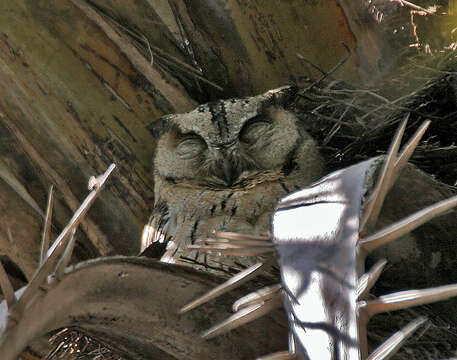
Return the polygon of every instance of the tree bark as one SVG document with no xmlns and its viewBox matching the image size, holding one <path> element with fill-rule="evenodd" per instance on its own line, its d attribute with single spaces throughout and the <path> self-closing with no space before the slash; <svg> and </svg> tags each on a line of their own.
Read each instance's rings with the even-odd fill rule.
<svg viewBox="0 0 457 360">
<path fill-rule="evenodd" d="M 2 181 L 10 187 L 4 187 L 4 192 L 11 203 L 18 192 L 11 184 L 10 178 L 21 187 L 22 198 L 34 199 L 35 221 L 16 221 L 31 232 L 25 235 L 11 222 L 11 215 L 19 219 L 26 214 L 22 210 L 4 214 L 5 222 L 0 235 L 6 244 L 6 226 L 11 230 L 18 251 L 28 264 L 24 269 L 28 275 L 38 259 L 37 250 L 39 245 L 41 216 L 45 206 L 47 189 L 53 183 L 56 188 L 55 218 L 54 223 L 57 229 L 62 227 L 87 193 L 87 177 L 103 172 L 112 161 L 118 165 L 117 174 L 81 229 L 81 258 L 117 253 L 134 254 L 138 251 L 138 239 L 152 200 L 152 158 L 154 143 L 152 135 L 145 131 L 145 126 L 155 118 L 166 113 L 190 110 L 196 104 L 173 77 L 150 66 L 148 62 L 133 46 L 122 39 L 102 20 L 98 14 L 81 1 L 41 2 L 23 0 L 13 3 L 6 1 L 0 2 L 0 21 L 2 25 L 0 36 L 0 124 L 2 136 L 1 160 L 5 164 Z"/>
</svg>

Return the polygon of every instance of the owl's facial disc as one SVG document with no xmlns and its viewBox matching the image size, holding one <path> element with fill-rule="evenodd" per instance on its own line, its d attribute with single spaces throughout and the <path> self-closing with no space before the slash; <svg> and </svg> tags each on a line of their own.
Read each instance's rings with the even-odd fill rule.
<svg viewBox="0 0 457 360">
<path fill-rule="evenodd" d="M 155 163 L 155 170 L 162 180 L 173 185 L 215 190 L 242 190 L 254 187 L 263 182 L 277 181 L 295 171 L 298 167 L 297 157 L 306 138 L 300 132 L 297 118 L 290 112 L 274 106 L 265 106 L 253 100 L 245 101 L 221 101 L 203 105 L 190 113 L 166 117 L 168 131 L 159 140 Z"/>
</svg>

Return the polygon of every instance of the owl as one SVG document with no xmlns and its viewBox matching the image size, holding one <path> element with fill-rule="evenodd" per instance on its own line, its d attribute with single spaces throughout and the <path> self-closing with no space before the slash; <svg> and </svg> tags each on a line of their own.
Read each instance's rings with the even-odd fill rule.
<svg viewBox="0 0 457 360">
<path fill-rule="evenodd" d="M 322 175 L 323 162 L 315 142 L 305 130 L 304 125 L 291 111 L 286 110 L 284 105 L 294 92 L 292 87 L 283 87 L 251 98 L 222 100 L 199 106 L 189 113 L 165 116 L 154 122 L 149 129 L 157 139 L 157 147 L 154 160 L 155 201 L 152 216 L 143 233 L 142 249 L 146 249 L 151 243 L 166 248 L 160 260 L 173 263 L 190 263 L 194 266 L 225 272 L 240 269 L 239 265 L 243 260 L 228 257 L 223 259 L 209 255 L 202 255 L 187 248 L 198 240 L 210 236 L 212 231 L 224 231 L 251 234 L 267 233 L 270 228 L 270 217 L 278 200 L 292 191 L 302 188 Z"/>
</svg>

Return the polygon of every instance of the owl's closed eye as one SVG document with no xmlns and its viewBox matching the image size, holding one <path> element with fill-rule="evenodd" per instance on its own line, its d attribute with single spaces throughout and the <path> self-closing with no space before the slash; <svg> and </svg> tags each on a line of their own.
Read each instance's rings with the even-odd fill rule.
<svg viewBox="0 0 457 360">
<path fill-rule="evenodd" d="M 202 138 L 195 134 L 185 136 L 180 140 L 176 146 L 176 155 L 183 160 L 187 160 L 194 159 L 198 157 L 203 155 L 203 154 L 208 148 L 205 142 Z"/>
</svg>

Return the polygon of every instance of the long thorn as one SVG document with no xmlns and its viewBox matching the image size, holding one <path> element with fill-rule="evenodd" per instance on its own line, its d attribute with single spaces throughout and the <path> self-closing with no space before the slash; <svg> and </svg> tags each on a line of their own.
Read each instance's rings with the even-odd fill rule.
<svg viewBox="0 0 457 360">
<path fill-rule="evenodd" d="M 405 218 L 404 219 L 366 237 L 358 243 L 364 251 L 368 253 L 387 243 L 392 241 L 408 233 L 433 218 L 449 210 L 457 205 L 457 196 L 455 196 L 434 204 Z"/>
<path fill-rule="evenodd" d="M 273 247 L 273 244 L 269 242 L 265 241 L 253 240 L 240 240 L 222 239 L 218 238 L 220 239 L 198 239 L 195 244 L 201 244 L 201 243 L 209 245 L 217 245 L 233 247 Z"/>
<path fill-rule="evenodd" d="M 41 247 L 40 256 L 40 262 L 39 260 L 40 267 L 44 263 L 49 246 L 49 238 L 51 225 L 52 221 L 53 201 L 53 185 L 51 185 L 49 189 L 47 205 L 44 225 L 42 233 Z"/>
<path fill-rule="evenodd" d="M 369 318 L 378 313 L 392 311 L 416 306 L 448 299 L 457 295 L 457 284 L 452 284 L 433 288 L 418 290 L 410 290 L 404 291 L 382 296 L 374 300 L 365 302 L 360 308 Z"/>
<path fill-rule="evenodd" d="M 75 243 L 75 234 L 77 229 L 75 228 L 74 228 L 70 236 L 70 238 L 66 247 L 63 254 L 59 260 L 56 266 L 55 273 L 55 279 L 58 281 L 62 280 L 65 270 L 69 263 L 70 262 L 74 247 Z"/>
<path fill-rule="evenodd" d="M 240 286 L 244 283 L 251 279 L 259 273 L 261 269 L 263 269 L 267 263 L 260 262 L 240 272 L 222 284 L 216 287 L 207 293 L 200 297 L 194 300 L 180 309 L 178 313 L 184 313 L 211 300 Z"/>
<path fill-rule="evenodd" d="M 289 353 L 292 354 L 296 354 L 296 346 L 294 336 L 292 332 L 289 332 L 288 337 Z M 294 319 L 292 314 L 289 315 L 289 317 L 292 324 Z"/>
<path fill-rule="evenodd" d="M 268 286 L 246 295 L 234 302 L 231 309 L 235 312 L 252 305 L 264 302 L 271 299 L 275 297 L 279 297 L 281 293 L 279 292 L 282 288 L 282 284 L 277 284 L 272 286 Z"/>
<path fill-rule="evenodd" d="M 401 6 L 406 6 L 418 11 L 424 12 L 430 15 L 435 15 L 436 13 L 436 12 L 428 10 L 428 9 L 421 7 L 411 2 L 404 0 L 397 0 L 403 5 Z"/>
<path fill-rule="evenodd" d="M 422 137 L 432 121 L 428 120 L 422 123 L 422 124 L 407 144 L 403 148 L 395 163 L 390 182 L 389 187 L 390 189 L 398 178 L 401 172 L 408 162 Z"/>
<path fill-rule="evenodd" d="M 384 267 L 387 263 L 387 260 L 381 259 L 366 273 L 359 278 L 358 283 L 356 294 L 358 299 L 364 298 L 368 293 L 379 277 Z"/>
<path fill-rule="evenodd" d="M 234 240 L 250 240 L 267 241 L 271 241 L 271 236 L 267 235 L 255 235 L 245 234 L 230 232 L 223 232 L 214 230 L 213 229 L 212 234 L 217 237 L 222 238 Z"/>
<path fill-rule="evenodd" d="M 207 253 L 214 254 L 224 255 L 239 256 L 258 256 L 264 254 L 272 253 L 274 250 L 274 246 L 264 247 L 249 247 L 237 248 L 221 246 L 208 246 L 192 245 L 188 245 L 187 249 L 191 250 L 195 250 Z"/>
<path fill-rule="evenodd" d="M 419 317 L 419 318 L 411 322 L 406 326 L 394 334 L 390 337 L 382 344 L 377 348 L 368 356 L 367 360 L 386 360 L 392 357 L 398 350 L 407 338 L 413 334 L 423 323 L 427 321 L 427 318 L 423 317 Z"/>
<path fill-rule="evenodd" d="M 267 355 L 256 359 L 257 360 L 293 360 L 297 359 L 296 355 L 295 354 L 291 354 L 287 351 L 280 351 L 282 352 L 278 352 Z"/>
<path fill-rule="evenodd" d="M 67 225 L 48 251 L 48 256 L 53 252 L 55 248 L 59 246 L 58 239 L 64 236 L 66 237 L 70 234 L 73 229 L 77 227 L 102 189 L 104 184 L 115 168 L 115 164 L 113 162 L 103 174 L 97 177 L 97 181 L 89 194 L 80 206 L 75 212 L 73 216 Z"/>
<path fill-rule="evenodd" d="M 359 341 L 360 358 L 365 360 L 368 356 L 368 343 L 367 330 L 367 326 L 369 319 L 369 317 L 363 307 L 367 304 L 364 300 L 357 303 L 358 320 L 357 318 L 358 327 Z"/>
<path fill-rule="evenodd" d="M 204 339 L 209 339 L 229 331 L 263 316 L 270 312 L 276 308 L 281 306 L 282 302 L 280 298 L 273 298 L 273 299 L 262 304 L 256 304 L 249 307 L 243 309 L 234 314 L 225 320 L 206 331 L 201 335 Z"/>
<path fill-rule="evenodd" d="M 392 182 L 390 181 L 396 160 L 401 141 L 407 122 L 409 116 L 409 112 L 398 129 L 391 144 L 387 154 L 379 177 L 372 194 L 366 204 L 363 218 L 360 227 L 362 231 L 368 226 L 373 226 L 376 222 L 383 204 L 386 195 Z"/>
<path fill-rule="evenodd" d="M 1 261 L 0 262 L 0 287 L 4 296 L 5 297 L 7 306 L 9 309 L 17 303 L 17 300 L 14 291 L 14 289 L 10 281 Z"/>
<path fill-rule="evenodd" d="M 10 244 L 15 244 L 15 242 L 12 235 L 11 230 L 8 225 L 6 228 L 7 237 Z"/>
<path fill-rule="evenodd" d="M 111 164 L 109 167 L 101 177 L 98 183 L 75 212 L 72 218 L 57 238 L 49 250 L 48 249 L 46 260 L 35 273 L 32 279 L 19 299 L 18 303 L 14 310 L 17 316 L 21 316 L 25 308 L 29 302 L 35 295 L 39 288 L 45 281 L 47 277 L 52 271 L 52 267 L 55 263 L 66 247 L 68 240 L 70 234 L 79 224 L 100 192 L 104 184 L 114 169 L 116 164 Z"/>
</svg>

